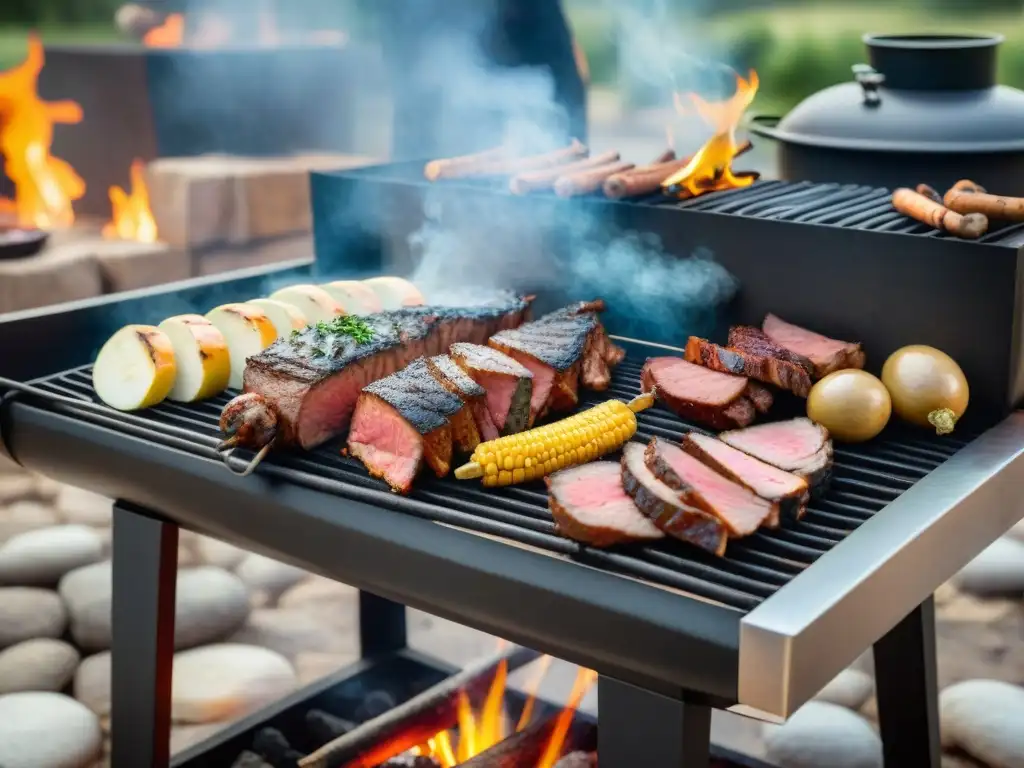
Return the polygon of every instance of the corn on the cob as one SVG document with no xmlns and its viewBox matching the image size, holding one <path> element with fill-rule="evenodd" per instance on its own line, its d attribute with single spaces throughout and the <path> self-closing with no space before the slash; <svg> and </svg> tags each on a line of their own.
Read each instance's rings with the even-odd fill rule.
<svg viewBox="0 0 1024 768">
<path fill-rule="evenodd" d="M 654 405 L 654 391 L 639 396 L 628 403 L 617 400 L 611 400 L 560 421 L 479 444 L 466 464 L 454 470 L 458 480 L 481 478 L 485 487 L 505 486 L 538 479 L 558 470 L 588 462 L 620 448 L 634 435 L 637 429 L 636 413 Z"/>
</svg>

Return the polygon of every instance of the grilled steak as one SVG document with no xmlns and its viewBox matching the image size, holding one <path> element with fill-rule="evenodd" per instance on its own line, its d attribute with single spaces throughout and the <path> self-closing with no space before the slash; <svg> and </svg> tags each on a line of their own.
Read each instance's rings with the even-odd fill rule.
<svg viewBox="0 0 1024 768">
<path fill-rule="evenodd" d="M 469 307 L 416 307 L 362 317 L 372 333 L 370 340 L 362 340 L 334 331 L 332 324 L 316 324 L 275 343 L 259 354 L 248 358 L 244 378 L 244 391 L 260 393 L 274 406 L 279 422 L 278 443 L 309 449 L 343 432 L 347 428 L 358 397 L 364 386 L 396 371 L 417 357 L 443 353 L 452 342 L 483 342 L 496 332 L 519 325 L 528 311 L 528 300 L 508 294 L 500 294 Z"/>
<path fill-rule="evenodd" d="M 754 385 L 745 378 L 711 370 L 675 357 L 657 357 L 646 360 L 641 375 L 641 388 L 646 393 L 655 388 L 658 400 L 681 417 L 716 429 L 724 429 L 747 426 L 754 420 L 756 413 L 766 411 L 771 405 L 771 392 L 758 385 Z"/>
<path fill-rule="evenodd" d="M 724 555 L 729 532 L 719 518 L 684 503 L 677 492 L 659 480 L 647 466 L 645 457 L 646 449 L 644 443 L 630 442 L 624 446 L 621 463 L 622 483 L 624 489 L 640 510 L 667 534 L 718 555 Z"/>
<path fill-rule="evenodd" d="M 767 314 L 762 326 L 764 333 L 779 345 L 810 360 L 813 365 L 815 378 L 821 378 L 833 371 L 850 368 L 864 368 L 866 357 L 859 343 L 841 341 L 829 338 L 786 322 L 771 314 Z"/>
<path fill-rule="evenodd" d="M 704 511 L 720 519 L 728 530 L 731 537 L 747 536 L 754 532 L 764 523 L 772 527 L 779 525 L 779 507 L 761 498 L 746 488 L 724 477 L 676 445 L 654 438 L 647 446 L 645 456 L 647 466 L 659 480 L 677 492 L 679 498 L 688 505 Z"/>
<path fill-rule="evenodd" d="M 728 345 L 731 348 L 765 357 L 775 358 L 798 366 L 810 374 L 814 373 L 813 363 L 807 358 L 792 351 L 777 343 L 762 330 L 752 326 L 734 326 L 729 330 Z"/>
<path fill-rule="evenodd" d="M 683 449 L 722 475 L 749 489 L 762 498 L 777 505 L 783 519 L 799 519 L 805 510 L 809 495 L 807 482 L 794 474 L 779 469 L 730 446 L 721 440 L 692 431 L 684 437 L 681 443 Z"/>
<path fill-rule="evenodd" d="M 701 365 L 713 370 L 743 376 L 790 391 L 801 397 L 807 397 L 811 387 L 811 377 L 807 370 L 791 362 L 768 356 L 761 352 L 746 351 L 718 345 L 701 338 L 691 336 L 687 343 L 684 356 L 687 361 Z"/>
<path fill-rule="evenodd" d="M 549 493 L 549 506 L 561 535 L 598 548 L 626 542 L 657 540 L 665 535 L 649 518 L 643 515 L 623 488 L 621 467 L 617 462 L 598 461 L 557 472 L 545 479 Z"/>
<path fill-rule="evenodd" d="M 424 459 L 439 477 L 446 475 L 450 469 L 453 445 L 451 418 L 463 408 L 462 400 L 439 384 L 429 372 L 424 360 L 419 360 L 402 370 L 367 385 L 359 397 L 352 420 L 348 441 L 349 453 L 363 461 L 372 476 L 382 478 L 397 492 L 408 493 Z"/>
<path fill-rule="evenodd" d="M 471 378 L 447 355 L 440 355 L 428 359 L 426 363 L 429 371 L 438 383 L 461 399 L 466 406 L 452 418 L 453 435 L 456 447 L 461 451 L 471 453 L 480 442 L 496 439 L 499 435 L 488 410 L 486 400 L 486 390 Z"/>
<path fill-rule="evenodd" d="M 812 491 L 826 484 L 832 469 L 832 443 L 826 429 L 806 418 L 797 418 L 792 420 L 762 424 L 744 429 L 723 432 L 718 436 L 722 441 L 739 450 L 787 472 L 791 472 L 806 480 Z"/>
<path fill-rule="evenodd" d="M 528 426 L 533 379 L 533 373 L 517 361 L 493 348 L 471 343 L 457 343 L 452 345 L 449 351 L 451 357 L 472 379 L 486 390 L 486 402 L 493 422 L 500 434 L 505 435 L 523 431 Z"/>
</svg>

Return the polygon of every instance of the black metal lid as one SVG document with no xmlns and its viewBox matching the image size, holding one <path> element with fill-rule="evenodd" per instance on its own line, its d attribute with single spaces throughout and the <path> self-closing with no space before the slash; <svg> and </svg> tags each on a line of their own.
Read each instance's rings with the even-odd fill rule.
<svg viewBox="0 0 1024 768">
<path fill-rule="evenodd" d="M 865 151 L 935 152 L 999 152 L 1024 150 L 1024 91 L 995 84 L 996 50 L 1003 40 L 1002 36 L 864 35 L 871 64 L 854 65 L 854 82 L 833 86 L 806 98 L 773 128 L 771 118 L 753 118 L 751 131 L 790 143 Z"/>
</svg>

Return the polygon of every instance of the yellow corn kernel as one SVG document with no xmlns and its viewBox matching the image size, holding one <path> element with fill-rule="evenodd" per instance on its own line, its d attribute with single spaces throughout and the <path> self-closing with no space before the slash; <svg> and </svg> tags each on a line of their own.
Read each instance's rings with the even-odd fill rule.
<svg viewBox="0 0 1024 768">
<path fill-rule="evenodd" d="M 637 426 L 635 414 L 653 404 L 653 394 L 641 395 L 629 404 L 616 400 L 611 400 L 560 421 L 534 428 L 522 433 L 502 437 L 479 445 L 474 452 L 469 463 L 455 471 L 457 479 L 470 479 L 482 476 L 487 487 L 507 485 L 537 479 L 560 469 L 591 461 L 602 455 L 618 449 L 635 434 Z"/>
</svg>

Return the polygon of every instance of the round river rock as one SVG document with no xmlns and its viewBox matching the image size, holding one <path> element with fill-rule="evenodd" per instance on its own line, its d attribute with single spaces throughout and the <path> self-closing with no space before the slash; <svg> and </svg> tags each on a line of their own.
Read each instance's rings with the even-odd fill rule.
<svg viewBox="0 0 1024 768">
<path fill-rule="evenodd" d="M 38 638 L 56 638 L 61 636 L 67 624 L 67 612 L 58 594 L 50 590 L 28 587 L 0 587 L 0 649 L 28 640 Z"/>
<path fill-rule="evenodd" d="M 865 719 L 844 707 L 825 702 L 811 701 L 799 709 L 782 726 L 765 726 L 765 742 L 768 761 L 782 768 L 883 768 L 881 740 Z"/>
<path fill-rule="evenodd" d="M 956 683 L 943 690 L 940 695 L 940 716 L 942 737 L 945 745 L 956 746 L 992 768 L 1024 768 L 1024 688 L 1001 681 L 977 679 Z"/>
<path fill-rule="evenodd" d="M 54 586 L 68 571 L 100 561 L 103 556 L 103 540 L 95 530 L 82 525 L 62 525 L 26 532 L 13 537 L 0 547 L 0 584 L 27 586 Z"/>
<path fill-rule="evenodd" d="M 60 640 L 41 638 L 21 642 L 0 652 L 0 694 L 5 694 L 24 691 L 61 691 L 70 681 L 75 672 L 80 658 L 77 649 Z"/>
<path fill-rule="evenodd" d="M 102 752 L 102 733 L 100 723 L 95 714 L 75 700 L 61 694 L 46 692 L 24 692 L 0 696 L 0 764 L 6 768 L 85 768 L 93 765 Z"/>
</svg>

